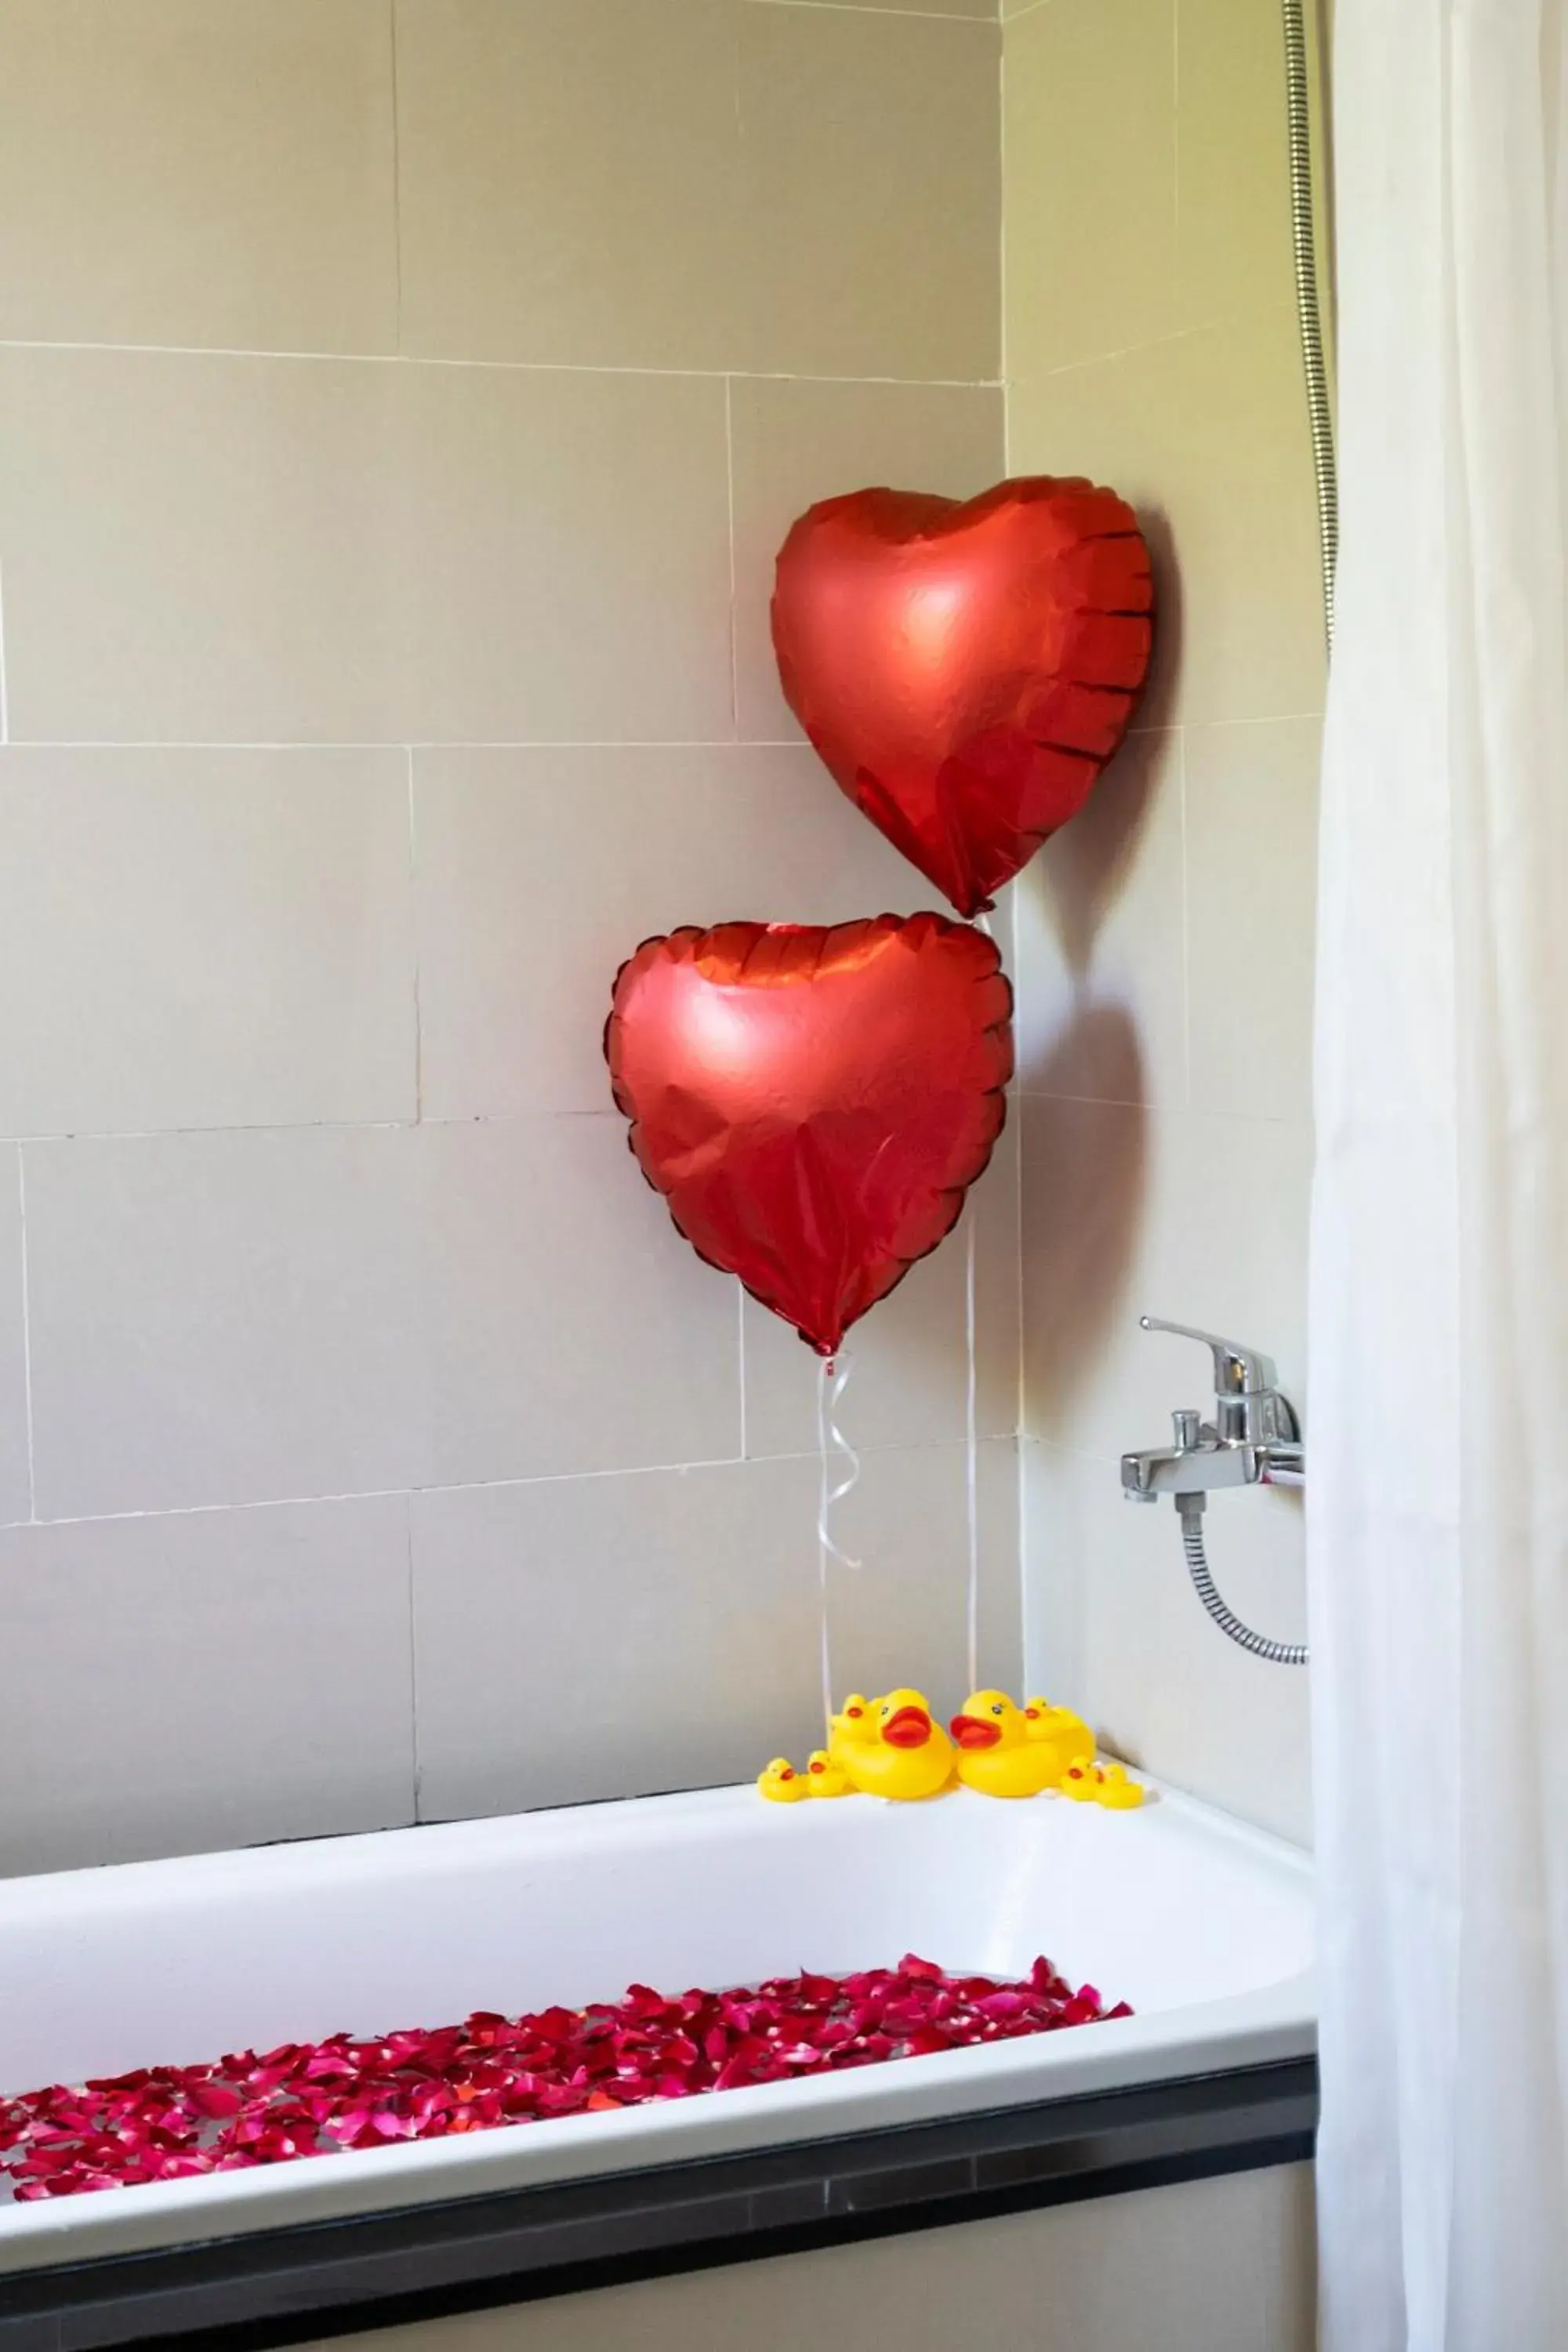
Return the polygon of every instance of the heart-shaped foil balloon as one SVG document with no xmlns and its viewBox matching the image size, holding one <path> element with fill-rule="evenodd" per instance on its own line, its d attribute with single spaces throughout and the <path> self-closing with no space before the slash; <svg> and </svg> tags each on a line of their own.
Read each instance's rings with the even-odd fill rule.
<svg viewBox="0 0 1568 2352">
<path fill-rule="evenodd" d="M 816 505 L 794 525 L 778 557 L 772 628 L 784 693 L 811 741 L 844 792 L 966 917 L 983 911 L 1047 837 L 1076 813 L 1124 737 L 1150 660 L 1153 594 L 1148 551 L 1130 506 L 1084 479 L 1037 477 L 1007 481 L 969 502 L 875 488 Z"/>
<path fill-rule="evenodd" d="M 631 1121 L 630 1143 L 647 1180 L 667 1200 L 674 1223 L 703 1259 L 733 1275 L 825 1357 L 836 1353 L 847 1330 L 953 1227 L 969 1184 L 984 1171 L 1005 1119 L 1004 1088 L 1012 1072 L 1011 991 L 994 943 L 980 931 L 924 913 L 908 919 L 887 915 L 830 928 L 736 922 L 708 930 L 687 929 L 645 942 L 618 972 L 605 1042 L 616 1105 Z"/>
</svg>

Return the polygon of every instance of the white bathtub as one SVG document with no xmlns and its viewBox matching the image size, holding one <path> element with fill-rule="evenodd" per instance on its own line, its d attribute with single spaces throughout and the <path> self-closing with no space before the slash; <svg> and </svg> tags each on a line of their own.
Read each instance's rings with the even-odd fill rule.
<svg viewBox="0 0 1568 2352">
<path fill-rule="evenodd" d="M 165 2184 L 0 2207 L 0 2273 L 944 2117 L 1300 2057 L 1313 2048 L 1310 1866 L 1299 1851 L 1177 1795 L 1128 1815 L 1050 1799 L 1007 1805 L 961 1793 L 925 1806 L 890 1807 L 866 1799 L 776 1808 L 742 1788 L 0 1883 L 0 2093 L 353 2031 L 440 2024 L 481 2007 L 509 2011 L 618 1997 L 634 1978 L 666 1989 L 743 1983 L 802 1968 L 832 1973 L 890 1963 L 911 1948 L 948 1968 L 1022 1976 L 1038 1952 L 1138 2012 L 1132 2019 L 783 2084 Z"/>
</svg>

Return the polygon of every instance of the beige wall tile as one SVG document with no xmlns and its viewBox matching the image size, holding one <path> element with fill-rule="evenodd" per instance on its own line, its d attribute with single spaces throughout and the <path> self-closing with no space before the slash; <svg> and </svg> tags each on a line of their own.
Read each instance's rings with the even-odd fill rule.
<svg viewBox="0 0 1568 2352">
<path fill-rule="evenodd" d="M 1309 718 L 1190 730 L 1187 736 L 1189 960 L 1193 1101 L 1201 1109 L 1305 1122 L 1312 1116 L 1312 1014 L 1321 721 Z"/>
<path fill-rule="evenodd" d="M 1106 1744 L 1170 1780 L 1260 1825 L 1301 1841 L 1310 1833 L 1308 1673 L 1256 1660 L 1225 1637 L 1207 1617 L 1190 1584 L 1174 1507 L 1125 1503 L 1115 1465 L 1033 1443 L 1026 1448 L 1026 1569 L 1031 1635 L 1030 1682 L 1084 1712 Z M 1245 1621 L 1279 1640 L 1300 1640 L 1307 1634 L 1301 1496 L 1257 1491 L 1214 1496 L 1204 1525 L 1211 1568 L 1221 1592 Z M 1171 1382 L 1172 1402 L 1198 1402 L 1198 1386 Z"/>
<path fill-rule="evenodd" d="M 28 1518 L 31 1509 L 30 1432 L 27 1384 L 22 1201 L 18 1154 L 0 1150 L 0 1523 Z"/>
<path fill-rule="evenodd" d="M 341 1493 L 728 1457 L 740 1453 L 739 1326 L 734 1286 L 694 1258 L 626 1151 L 623 1124 L 612 1111 L 600 1118 L 375 1129 L 279 1129 L 26 1147 L 33 1394 L 39 1512 L 45 1517 Z"/>
<path fill-rule="evenodd" d="M 390 351 L 395 347 L 397 291 L 392 55 L 385 0 L 5 0 L 0 8 L 0 337 L 329 352 Z"/>
<path fill-rule="evenodd" d="M 1288 1392 L 1301 1402 L 1308 1187 L 1315 741 L 1324 678 L 1310 446 L 1290 289 L 1279 11 L 1244 0 L 1045 0 L 1006 26 L 1008 436 L 1012 470 L 1082 471 L 1112 483 L 1137 506 L 1154 556 L 1159 604 L 1155 659 L 1140 723 L 1181 730 L 1133 757 L 1185 775 L 1185 836 L 1163 789 L 1137 827 L 1141 782 L 1125 752 L 1089 807 L 1037 861 L 1018 889 L 1025 1114 L 1023 1201 L 1026 1423 L 1052 1444 L 1029 1449 L 1026 1542 L 1028 1619 L 1041 1677 L 1064 1681 L 1109 1733 L 1151 1766 L 1255 1818 L 1303 1833 L 1307 1820 L 1306 1676 L 1256 1665 L 1208 1624 L 1186 1584 L 1172 1514 L 1122 1509 L 1115 1457 L 1162 1437 L 1173 1405 L 1206 1402 L 1210 1371 L 1203 1354 L 1138 1332 L 1140 1309 L 1207 1325 L 1276 1355 Z M 1247 1496 L 1210 1513 L 1219 1582 L 1244 1615 L 1287 1638 L 1301 1630 L 1300 1524 L 1292 1502 Z M 1086 236 L 1084 189 L 1104 192 Z"/>
<path fill-rule="evenodd" d="M 740 1454 L 739 1314 L 735 1284 L 696 1258 L 627 1151 L 624 1120 L 611 1109 L 600 1117 L 428 1126 L 417 1137 L 421 1173 L 417 1246 L 424 1290 L 422 1337 L 430 1483 L 442 1484 L 727 1459 Z"/>
<path fill-rule="evenodd" d="M 13 739 L 124 741 L 373 741 L 405 736 L 393 538 L 396 371 L 383 365 L 103 352 L 0 350 L 0 566 L 4 572 L 10 730 Z"/>
<path fill-rule="evenodd" d="M 968 1545 L 966 1450 L 952 1444 L 869 1453 L 856 1489 L 835 1508 L 833 1538 L 861 1567 L 852 1571 L 830 1564 L 831 1660 L 838 1690 L 883 1691 L 905 1684 L 924 1691 L 940 1716 L 954 1713 L 968 1690 L 967 1630 Z M 981 1559 L 979 1655 L 981 1682 L 1014 1688 L 1023 1672 L 1018 1532 L 1018 1460 L 1015 1439 L 983 1442 L 977 1465 L 977 1513 Z"/>
<path fill-rule="evenodd" d="M 1282 307 L 1016 387 L 1009 399 L 1009 460 L 1015 469 L 1086 472 L 1110 482 L 1137 507 L 1153 551 L 1159 604 L 1153 670 L 1141 716 L 1146 724 L 1295 715 L 1321 709 L 1324 667 L 1318 544 L 1310 442 L 1293 308 Z"/>
<path fill-rule="evenodd" d="M 1066 1097 L 1023 1097 L 1019 1104 L 1022 1131 L 1022 1278 L 1024 1332 L 1024 1425 L 1027 1434 L 1093 1446 L 1105 1461 L 1142 1442 L 1139 1430 L 1165 1426 L 1166 1381 L 1144 1360 L 1142 1386 L 1129 1393 L 1118 1380 L 1132 1358 L 1129 1336 L 1141 1311 L 1160 1311 L 1160 1301 L 1142 1296 L 1155 1134 L 1152 1114 L 1143 1107 Z"/>
<path fill-rule="evenodd" d="M 400 1497 L 7 1530 L 0 1534 L 0 1716 L 5 1726 L 8 1790 L 0 1820 L 0 1873 L 71 1867 L 404 1824 L 414 1817 L 407 1507 Z"/>
<path fill-rule="evenodd" d="M 419 1496 L 413 1501 L 422 1819 L 437 1819 L 752 1779 L 772 1753 L 819 1744 L 815 1464 L 795 1461 L 501 1486 Z"/>
<path fill-rule="evenodd" d="M 417 740 L 712 740 L 732 737 L 725 400 L 722 383 L 672 377 L 434 367 L 396 371 L 402 415 L 405 511 L 397 559 L 407 602 L 408 728 Z"/>
<path fill-rule="evenodd" d="M 738 919 L 830 922 L 919 904 L 926 886 L 832 785 L 808 748 L 742 746 L 679 749 L 617 746 L 532 751 L 421 750 L 415 757 L 424 1101 L 428 1118 L 604 1111 L 610 1097 L 600 1043 L 616 971 L 642 940 L 680 926 Z"/>
<path fill-rule="evenodd" d="M 405 757 L 397 751 L 28 751 L 0 750 L 0 1131 L 23 1135 L 160 1128 L 409 1118 L 415 1115 L 414 974 Z"/>
<path fill-rule="evenodd" d="M 1183 585 L 1180 630 L 1184 714 L 1194 722 L 1321 712 L 1326 675 L 1316 509 L 1303 379 L 1294 306 L 1289 303 L 1181 340 L 1177 351 L 1177 414 L 1182 421 L 1181 506 L 1171 510 Z"/>
<path fill-rule="evenodd" d="M 999 388 L 741 379 L 731 385 L 737 701 L 741 734 L 752 739 L 800 738 L 779 686 L 769 618 L 776 555 L 793 521 L 816 501 L 881 484 L 956 497 L 972 497 L 1002 477 L 1005 468 L 1003 395 Z"/>
<path fill-rule="evenodd" d="M 396 0 L 404 348 L 415 354 L 649 367 L 721 368 L 737 363 L 745 281 L 733 196 L 738 161 L 733 0 L 680 0 L 679 6 L 648 5 L 648 0 Z"/>
<path fill-rule="evenodd" d="M 1283 38 L 1279 11 L 1264 0 L 1183 0 L 1180 10 L 1177 133 L 1179 204 L 1178 259 L 1182 325 L 1199 326 L 1240 311 L 1278 305 L 1292 286 Z"/>
<path fill-rule="evenodd" d="M 1184 1103 L 1187 1085 L 1184 971 L 1183 755 L 1180 731 L 1142 732 L 1130 738 L 1077 817 L 1047 844 L 1016 883 L 1019 1072 L 1027 1091 L 1121 1102 Z"/>
<path fill-rule="evenodd" d="M 854 1366 L 837 1419 L 854 1446 L 909 1446 L 957 1442 L 966 1431 L 966 1303 L 969 1223 L 975 1228 L 976 1422 L 984 1436 L 1010 1435 L 1018 1425 L 1018 1130 L 1015 1117 L 998 1142 L 991 1165 L 972 1190 L 963 1220 L 931 1255 L 912 1266 L 899 1287 L 854 1328 L 839 1360 Z M 754 1455 L 812 1450 L 817 1444 L 816 1402 L 821 1363 L 783 1320 L 748 1297 L 745 1309 L 746 1451 Z"/>
<path fill-rule="evenodd" d="M 970 18 L 989 22 L 994 21 L 998 15 L 997 0 L 855 0 L 855 5 L 873 11 L 887 9 L 901 14 Z M 841 5 L 841 0 L 748 0 L 748 5 Z"/>
<path fill-rule="evenodd" d="M 1165 726 L 1183 715 L 1188 608 L 1194 593 L 1186 574 L 1193 557 L 1187 532 L 1193 507 L 1190 469 L 1181 450 L 1184 422 L 1179 410 L 1183 346 L 1173 339 L 1029 380 L 1010 380 L 1007 394 L 1008 470 L 1013 473 L 1083 474 L 1112 487 L 1133 504 L 1150 547 L 1155 579 L 1154 645 L 1149 677 L 1136 716 L 1141 728 Z M 1226 494 L 1222 482 L 1200 486 L 1200 496 L 1217 500 Z"/>
<path fill-rule="evenodd" d="M 732 733 L 723 385 L 688 379 L 73 352 L 0 352 L 0 561 L 5 572 L 11 726 L 16 739 L 226 741 L 724 738 Z"/>
<path fill-rule="evenodd" d="M 860 2352 L 943 2352 L 975 2332 L 975 2315 L 1034 2352 L 1119 2352 L 1152 2341 L 1164 2352 L 1310 2352 L 1314 2340 L 1314 2259 L 1311 2168 L 1304 2165 L 1239 2173 L 945 2229 L 737 2264 L 369 2335 L 364 2352 L 617 2352 L 632 2342 L 643 2352 L 796 2351 L 834 2336 L 852 2308 Z"/>
<path fill-rule="evenodd" d="M 744 368 L 811 374 L 991 381 L 998 372 L 1000 173 L 996 30 L 863 9 L 746 5 L 739 12 L 742 179 L 739 207 L 748 302 Z"/>
<path fill-rule="evenodd" d="M 798 1458 L 426 1494 L 413 1499 L 422 1819 L 432 1819 L 752 1779 L 773 1752 L 803 1756 L 821 1742 L 816 1461 Z M 863 1567 L 833 1571 L 832 1661 L 839 1685 L 884 1688 L 907 1677 L 951 1709 L 963 1696 L 966 1559 L 963 1449 L 951 1446 L 867 1454 L 859 1485 L 834 1521 Z M 988 1549 L 982 1637 L 985 1670 L 1017 1679 L 1020 1665 L 1015 1450 L 1010 1439 L 984 1447 L 981 1468 L 982 1528 Z"/>
<path fill-rule="evenodd" d="M 299 1129 L 40 1144 L 26 1148 L 31 1356 L 38 1511 L 53 1517 L 370 1491 L 414 1484 L 423 1475 L 421 1374 L 412 1257 L 416 1229 L 416 1137 L 409 1130 Z"/>
<path fill-rule="evenodd" d="M 1115 1464 L 1122 1452 L 1164 1441 L 1173 1407 L 1205 1404 L 1213 1391 L 1208 1356 L 1190 1343 L 1139 1330 L 1140 1312 L 1208 1328 L 1275 1358 L 1287 1394 L 1302 1405 L 1305 1370 L 1305 1273 L 1312 1137 L 1297 1124 L 1026 1097 L 1024 1111 L 1023 1263 L 1026 1424 L 1031 1433 Z"/>
<path fill-rule="evenodd" d="M 1175 0 L 1051 0 L 1006 26 L 1005 52 L 1005 276 L 1006 372 L 1010 380 L 1030 379 L 1051 369 L 1150 341 L 1176 327 Z"/>
</svg>

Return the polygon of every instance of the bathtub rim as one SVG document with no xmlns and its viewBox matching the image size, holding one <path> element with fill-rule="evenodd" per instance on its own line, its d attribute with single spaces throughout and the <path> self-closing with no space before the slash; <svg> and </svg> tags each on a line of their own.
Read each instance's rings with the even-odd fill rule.
<svg viewBox="0 0 1568 2352">
<path fill-rule="evenodd" d="M 509 2126 L 460 2139 L 413 2142 L 265 2168 L 0 2206 L 0 2280 L 46 2267 L 211 2242 L 215 2240 L 660 2168 L 856 2134 L 887 2131 L 1159 2084 L 1193 2081 L 1313 2056 L 1317 2041 L 1311 1967 L 1261 1987 L 1047 2036 L 896 2061 L 849 2074 L 713 2093 L 700 2099 Z M 756 1802 L 745 1786 L 381 1832 L 199 1857 L 204 1869 L 292 1875 L 320 1868 L 336 1878 L 395 1867 L 400 1853 L 419 1853 L 424 1869 L 506 1843 L 521 1819 L 535 1835 L 591 1846 L 614 1842 L 650 1801 L 668 1804 L 682 1833 L 697 1836 Z M 101 1910 L 105 1895 L 188 1877 L 193 1857 L 175 1857 L 5 1882 L 0 1902 L 68 1916 L 75 1902 Z M 1147 1776 L 1161 1810 L 1310 1885 L 1311 1856 L 1280 1838 Z M 787 1832 L 794 1811 L 776 1817 Z"/>
<path fill-rule="evenodd" d="M 1311 2164 L 1320 2107 L 1315 2058 L 887 2130 L 792 2143 L 714 2159 L 325 2222 L 0 2276 L 0 2352 L 114 2352 L 184 2341 L 217 2351 L 331 2340 L 679 2273 L 833 2247 L 1258 2169 Z"/>
</svg>

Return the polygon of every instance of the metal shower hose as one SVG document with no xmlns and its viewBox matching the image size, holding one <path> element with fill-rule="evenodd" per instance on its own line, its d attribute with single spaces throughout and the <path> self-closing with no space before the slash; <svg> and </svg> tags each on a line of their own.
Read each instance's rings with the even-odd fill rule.
<svg viewBox="0 0 1568 2352">
<path fill-rule="evenodd" d="M 1334 621 L 1334 583 L 1338 547 L 1338 493 L 1333 423 L 1320 310 L 1310 139 L 1310 89 L 1303 0 L 1282 0 L 1292 250 L 1297 304 L 1315 479 L 1326 639 L 1331 650 Z"/>
<path fill-rule="evenodd" d="M 1303 0 L 1282 0 L 1286 78 L 1291 233 L 1297 305 L 1314 468 L 1326 641 L 1331 652 L 1334 621 L 1334 583 L 1338 548 L 1338 496 L 1332 417 L 1320 311 L 1310 145 L 1310 91 Z M 1178 1496 L 1184 1549 L 1192 1580 L 1202 1605 L 1222 1632 L 1252 1655 L 1269 1663 L 1303 1666 L 1308 1661 L 1308 1644 L 1276 1642 L 1252 1630 L 1230 1610 L 1216 1589 L 1207 1561 L 1202 1525 L 1203 1496 Z"/>
<path fill-rule="evenodd" d="M 1207 1562 L 1202 1528 L 1203 1496 L 1177 1496 L 1184 1549 L 1192 1580 L 1202 1604 L 1220 1630 L 1249 1654 L 1268 1663 L 1296 1665 L 1308 1664 L 1308 1644 L 1278 1642 L 1262 1635 L 1246 1624 L 1228 1607 L 1215 1587 Z"/>
</svg>

